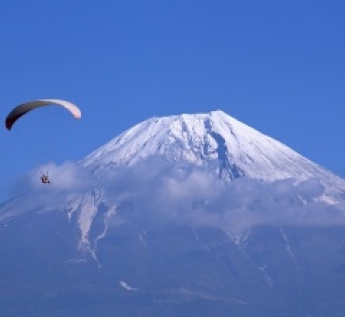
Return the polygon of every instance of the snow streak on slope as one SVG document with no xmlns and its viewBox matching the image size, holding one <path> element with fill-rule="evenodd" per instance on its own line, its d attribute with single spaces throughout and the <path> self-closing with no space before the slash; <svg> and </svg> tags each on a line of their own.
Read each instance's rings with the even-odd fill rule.
<svg viewBox="0 0 345 317">
<path fill-rule="evenodd" d="M 229 180 L 244 176 L 270 182 L 282 179 L 291 178 L 302 181 L 313 177 L 319 179 L 329 192 L 343 192 L 345 188 L 345 181 L 299 154 L 281 143 L 263 134 L 220 111 L 216 111 L 205 114 L 183 115 L 149 119 L 126 131 L 89 155 L 85 159 L 81 160 L 81 164 L 91 170 L 96 174 L 104 170 L 125 166 L 132 166 L 146 159 L 159 158 L 181 167 L 186 166 L 196 166 L 218 174 L 222 179 Z"/>
</svg>

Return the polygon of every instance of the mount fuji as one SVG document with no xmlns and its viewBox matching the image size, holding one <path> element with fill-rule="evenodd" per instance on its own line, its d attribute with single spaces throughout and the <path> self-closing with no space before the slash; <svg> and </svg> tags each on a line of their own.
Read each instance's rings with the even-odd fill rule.
<svg viewBox="0 0 345 317">
<path fill-rule="evenodd" d="M 34 183 L 42 167 L 28 173 L 26 191 L 0 205 L 0 245 L 3 260 L 0 265 L 0 311 L 2 315 L 21 316 L 29 312 L 34 316 L 99 316 L 150 316 L 344 316 L 345 306 L 342 295 L 345 290 L 345 180 L 304 157 L 278 141 L 259 132 L 221 111 L 215 111 L 205 114 L 188 114 L 148 119 L 124 132 L 77 162 L 68 162 L 59 166 L 47 164 L 52 182 L 51 187 Z"/>
</svg>

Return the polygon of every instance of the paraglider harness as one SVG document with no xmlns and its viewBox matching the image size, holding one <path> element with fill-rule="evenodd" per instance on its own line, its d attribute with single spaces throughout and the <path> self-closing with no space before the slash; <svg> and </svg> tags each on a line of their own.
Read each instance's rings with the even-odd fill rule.
<svg viewBox="0 0 345 317">
<path fill-rule="evenodd" d="M 49 184 L 51 183 L 48 177 L 48 172 L 44 173 L 42 171 L 41 175 L 42 174 L 40 178 L 42 183 L 45 184 Z"/>
</svg>

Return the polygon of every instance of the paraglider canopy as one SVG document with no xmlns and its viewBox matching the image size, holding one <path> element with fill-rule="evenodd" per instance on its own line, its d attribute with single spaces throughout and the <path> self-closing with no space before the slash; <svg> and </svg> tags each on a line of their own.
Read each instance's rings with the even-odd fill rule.
<svg viewBox="0 0 345 317">
<path fill-rule="evenodd" d="M 15 122 L 21 117 L 30 111 L 40 107 L 51 105 L 56 105 L 61 106 L 70 111 L 73 116 L 77 119 L 81 119 L 81 112 L 79 108 L 71 102 L 63 100 L 57 99 L 41 99 L 27 102 L 19 105 L 12 110 L 7 116 L 5 121 L 6 129 L 10 130 Z"/>
</svg>

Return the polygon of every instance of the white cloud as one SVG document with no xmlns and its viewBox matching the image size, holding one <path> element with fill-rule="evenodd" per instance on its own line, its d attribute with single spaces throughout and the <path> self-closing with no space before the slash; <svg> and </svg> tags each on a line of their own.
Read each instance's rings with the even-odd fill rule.
<svg viewBox="0 0 345 317">
<path fill-rule="evenodd" d="M 155 226 L 170 223 L 197 226 L 214 226 L 226 231 L 237 232 L 258 225 L 310 225 L 317 226 L 345 224 L 344 210 L 341 204 L 332 206 L 319 198 L 325 194 L 325 188 L 317 179 L 311 179 L 301 183 L 296 183 L 293 179 L 289 179 L 268 183 L 244 178 L 236 180 L 230 183 L 226 183 L 213 175 L 198 170 L 178 169 L 156 163 L 152 165 L 149 163 L 110 174 L 105 187 L 108 200 L 114 202 L 124 210 L 117 215 L 127 222 L 135 222 L 148 226 Z"/>
<path fill-rule="evenodd" d="M 60 165 L 58 165 L 50 161 L 49 163 L 39 166 L 17 180 L 12 187 L 12 196 L 22 192 L 29 191 L 53 193 L 68 191 L 77 192 L 90 188 L 91 184 L 91 178 L 87 171 L 81 168 L 78 164 L 71 162 L 66 162 Z M 41 177 L 42 173 L 48 173 L 51 184 L 42 184 L 40 177 Z"/>
<path fill-rule="evenodd" d="M 108 204 L 117 206 L 117 212 L 112 221 L 118 225 L 129 223 L 137 224 L 148 229 L 153 226 L 159 226 L 169 224 L 199 226 L 213 226 L 228 232 L 241 232 L 257 225 L 304 225 L 308 226 L 341 225 L 345 224 L 344 210 L 344 203 L 336 205 L 327 204 L 325 199 L 319 199 L 325 195 L 325 189 L 318 180 L 312 179 L 298 184 L 292 179 L 288 179 L 269 183 L 243 178 L 227 183 L 210 173 L 206 173 L 199 169 L 191 169 L 187 167 L 174 168 L 170 165 L 160 161 L 146 161 L 134 167 L 116 169 L 102 173 L 95 178 L 78 164 L 67 162 L 60 165 L 49 163 L 34 170 L 20 180 L 16 188 L 17 192 L 29 189 L 37 193 L 47 194 L 47 201 L 50 206 L 56 201 L 60 203 L 69 194 L 84 194 L 91 193 L 93 187 L 101 188 L 104 192 L 104 196 Z M 49 170 L 52 185 L 45 185 L 40 182 L 41 171 Z"/>
</svg>

